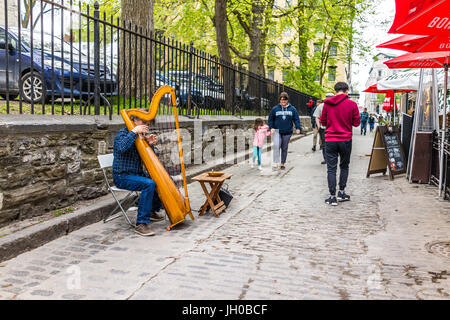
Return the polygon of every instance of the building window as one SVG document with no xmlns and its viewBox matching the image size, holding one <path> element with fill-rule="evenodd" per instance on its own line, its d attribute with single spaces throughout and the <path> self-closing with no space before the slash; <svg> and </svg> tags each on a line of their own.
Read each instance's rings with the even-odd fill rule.
<svg viewBox="0 0 450 320">
<path fill-rule="evenodd" d="M 330 48 L 330 57 L 336 57 L 337 55 L 337 46 L 336 44 L 332 44 Z"/>
<path fill-rule="evenodd" d="M 268 72 L 268 79 L 270 80 L 274 80 L 274 69 L 269 69 Z"/>
<path fill-rule="evenodd" d="M 287 70 L 283 70 L 282 73 L 282 81 L 284 82 L 288 80 L 288 76 L 289 72 Z"/>
<path fill-rule="evenodd" d="M 285 7 L 288 8 L 292 8 L 292 0 L 286 0 L 285 3 Z"/>
<path fill-rule="evenodd" d="M 284 35 L 285 36 L 290 36 L 291 34 L 291 27 L 288 27 L 285 32 Z"/>
<path fill-rule="evenodd" d="M 284 45 L 284 56 L 288 58 L 290 57 L 290 45 Z"/>
<path fill-rule="evenodd" d="M 269 55 L 274 56 L 275 54 L 275 47 L 274 45 L 270 45 L 268 49 L 268 51 Z"/>
<path fill-rule="evenodd" d="M 328 81 L 335 81 L 336 79 L 336 67 L 334 66 L 329 66 L 328 69 Z"/>
<path fill-rule="evenodd" d="M 314 53 L 316 52 L 320 52 L 321 50 L 321 44 L 319 43 L 314 43 Z"/>
</svg>

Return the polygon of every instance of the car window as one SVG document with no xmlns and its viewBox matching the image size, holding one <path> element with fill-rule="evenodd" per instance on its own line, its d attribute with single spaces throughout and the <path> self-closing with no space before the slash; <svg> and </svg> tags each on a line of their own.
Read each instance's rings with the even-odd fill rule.
<svg viewBox="0 0 450 320">
<path fill-rule="evenodd" d="M 6 43 L 6 41 L 5 30 L 1 30 L 0 28 L 0 43 Z M 10 36 L 8 38 L 8 43 L 10 43 L 15 47 L 13 48 L 17 48 L 17 43 L 15 39 Z"/>
<path fill-rule="evenodd" d="M 52 35 L 49 33 L 43 32 L 41 37 L 41 31 L 33 32 L 33 48 L 36 50 L 40 50 L 42 49 L 47 52 L 51 53 L 53 45 L 53 52 L 57 53 L 64 51 L 65 56 L 70 54 L 72 48 L 72 55 L 80 55 L 84 57 L 87 56 L 78 50 L 77 45 L 72 45 L 65 41 L 61 42 L 61 38 L 56 35 Z M 21 42 L 29 48 L 31 48 L 31 41 L 30 30 L 26 29 L 21 29 Z M 11 28 L 11 32 L 15 34 L 18 38 L 18 28 Z"/>
</svg>

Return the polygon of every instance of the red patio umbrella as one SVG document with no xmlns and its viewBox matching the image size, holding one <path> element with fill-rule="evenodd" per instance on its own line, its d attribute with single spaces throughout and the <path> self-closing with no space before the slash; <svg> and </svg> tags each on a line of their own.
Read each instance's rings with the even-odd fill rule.
<svg viewBox="0 0 450 320">
<path fill-rule="evenodd" d="M 363 92 L 372 93 L 388 93 L 392 91 L 400 93 L 402 93 L 415 91 L 417 90 L 403 89 L 384 89 L 386 90 L 377 89 L 377 84 L 374 84 L 367 88 L 368 89 L 363 90 Z"/>
<path fill-rule="evenodd" d="M 438 52 L 408 53 L 386 61 L 384 62 L 388 67 L 392 69 L 397 68 L 440 68 L 448 66 L 450 58 L 450 51 L 440 51 Z"/>
<path fill-rule="evenodd" d="M 445 136 L 446 126 L 447 102 L 448 74 L 448 69 L 450 58 L 450 51 L 441 51 L 437 52 L 426 52 L 408 53 L 384 62 L 389 68 L 445 68 L 444 89 L 444 103 L 442 125 L 442 135 L 440 151 L 440 166 L 439 189 L 439 197 L 442 198 L 443 165 L 443 153 Z"/>
<path fill-rule="evenodd" d="M 383 43 L 376 46 L 378 48 L 386 48 L 391 49 L 402 50 L 410 52 L 429 52 L 450 50 L 450 36 L 436 36 L 414 35 L 403 35 L 401 36 Z"/>
<path fill-rule="evenodd" d="M 377 88 L 377 84 L 373 84 L 363 91 L 363 92 L 372 93 L 382 93 L 386 94 L 385 101 L 385 105 L 387 100 L 390 108 L 386 108 L 385 109 L 386 105 L 382 108 L 388 112 L 391 112 L 388 110 L 394 110 L 394 125 L 395 123 L 395 110 L 397 110 L 397 107 L 395 99 L 395 93 L 398 92 L 402 93 L 415 91 L 417 90 L 403 89 L 390 89 L 382 90 Z"/>
<path fill-rule="evenodd" d="M 450 0 L 396 0 L 396 12 L 393 24 L 388 32 L 391 33 L 396 33 L 420 35 L 439 35 L 446 36 L 450 35 Z"/>
</svg>

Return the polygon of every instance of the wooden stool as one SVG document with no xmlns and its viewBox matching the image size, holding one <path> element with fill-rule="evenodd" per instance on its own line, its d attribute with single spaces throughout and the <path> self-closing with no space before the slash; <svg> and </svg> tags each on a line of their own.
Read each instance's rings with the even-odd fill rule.
<svg viewBox="0 0 450 320">
<path fill-rule="evenodd" d="M 219 194 L 221 187 L 226 179 L 230 179 L 233 174 L 225 173 L 222 176 L 216 177 L 209 176 L 208 173 L 203 173 L 191 179 L 200 183 L 206 197 L 206 201 L 202 206 L 199 211 L 200 216 L 204 214 L 208 209 L 211 209 L 216 217 L 219 217 L 219 213 L 220 213 L 226 209 L 224 202 L 220 199 Z M 206 183 L 210 183 L 211 191 L 207 191 Z M 215 199 L 217 202 L 216 206 L 214 203 Z"/>
</svg>

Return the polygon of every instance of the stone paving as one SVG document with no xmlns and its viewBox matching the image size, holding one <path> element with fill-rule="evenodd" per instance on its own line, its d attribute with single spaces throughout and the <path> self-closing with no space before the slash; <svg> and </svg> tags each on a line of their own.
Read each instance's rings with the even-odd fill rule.
<svg viewBox="0 0 450 320">
<path fill-rule="evenodd" d="M 270 152 L 263 155 L 263 172 L 250 168 L 249 163 L 241 163 L 225 170 L 234 174 L 228 186 L 235 197 L 228 209 L 217 218 L 210 212 L 200 217 L 196 211 L 205 199 L 198 182 L 193 183 L 188 186 L 195 220 L 188 219 L 169 232 L 165 230 L 169 220 L 153 223 L 157 234 L 153 237 L 141 237 L 130 229 L 122 218 L 106 223 L 95 223 L 0 264 L 0 299 L 268 299 L 450 299 L 450 257 L 430 249 L 434 243 L 450 241 L 450 201 L 438 201 L 436 188 L 426 185 L 409 184 L 404 176 L 397 176 L 394 181 L 389 181 L 387 176 L 377 175 L 365 178 L 373 136 L 360 136 L 355 129 L 350 173 L 347 191 L 353 199 L 332 208 L 323 202 L 327 196 L 326 167 L 320 164 L 321 152 L 311 152 L 312 137 L 308 136 L 294 142 L 290 146 L 286 171 L 272 172 L 269 166 Z"/>
</svg>

